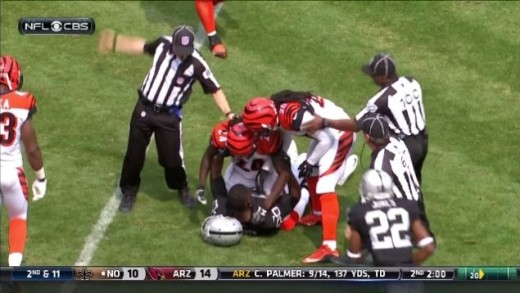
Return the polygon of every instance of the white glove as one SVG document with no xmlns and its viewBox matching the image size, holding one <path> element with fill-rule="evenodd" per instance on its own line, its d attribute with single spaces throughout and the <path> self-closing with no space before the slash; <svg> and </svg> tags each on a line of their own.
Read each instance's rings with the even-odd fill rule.
<svg viewBox="0 0 520 293">
<path fill-rule="evenodd" d="M 33 183 L 32 185 L 33 197 L 33 201 L 37 201 L 41 199 L 45 196 L 46 192 L 47 182 L 46 178 L 44 181 L 40 181 L 36 179 Z"/>
</svg>

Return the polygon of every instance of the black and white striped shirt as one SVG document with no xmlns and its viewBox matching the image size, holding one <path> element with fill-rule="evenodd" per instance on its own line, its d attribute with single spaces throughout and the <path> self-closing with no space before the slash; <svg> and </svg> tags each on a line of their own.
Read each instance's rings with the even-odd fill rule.
<svg viewBox="0 0 520 293">
<path fill-rule="evenodd" d="M 144 51 L 149 54 L 154 56 L 153 64 L 142 85 L 139 90 L 140 94 L 151 103 L 168 107 L 175 106 L 180 107 L 188 100 L 191 93 L 194 82 L 198 80 L 202 86 L 204 93 L 214 93 L 220 89 L 220 86 L 200 52 L 196 50 L 187 58 L 184 61 L 176 57 L 171 50 L 172 36 L 163 36 L 152 42 L 145 44 Z"/>
<path fill-rule="evenodd" d="M 414 79 L 410 77 L 400 77 L 397 81 L 381 90 L 369 100 L 365 108 L 356 115 L 356 120 L 361 121 L 362 117 L 369 113 L 379 113 L 385 116 L 391 130 L 396 134 L 402 134 L 407 136 L 412 135 L 417 135 L 425 129 L 426 125 L 426 119 L 422 96 L 422 92 L 420 84 Z"/>
<path fill-rule="evenodd" d="M 408 149 L 402 140 L 394 137 L 390 137 L 390 142 L 383 148 L 374 151 L 372 154 L 371 168 L 384 171 L 388 173 L 392 177 L 394 185 L 393 190 L 396 197 L 405 199 L 419 201 L 421 194 L 420 185 L 416 176 Z"/>
</svg>

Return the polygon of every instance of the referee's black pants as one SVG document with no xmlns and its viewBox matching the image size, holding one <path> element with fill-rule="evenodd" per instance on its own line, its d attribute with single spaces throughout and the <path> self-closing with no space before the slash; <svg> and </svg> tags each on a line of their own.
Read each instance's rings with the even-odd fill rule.
<svg viewBox="0 0 520 293">
<path fill-rule="evenodd" d="M 402 138 L 408 149 L 410 154 L 416 176 L 421 185 L 422 179 L 422 167 L 425 159 L 428 152 L 428 134 L 426 129 L 417 135 L 407 136 Z"/>
<path fill-rule="evenodd" d="M 126 196 L 136 197 L 141 181 L 140 174 L 144 165 L 146 153 L 146 149 L 149 144 L 152 134 L 155 134 L 156 145 L 158 154 L 159 163 L 164 169 L 164 174 L 167 185 L 170 189 L 182 190 L 188 186 L 182 153 L 182 142 L 181 137 L 182 127 L 181 120 L 177 115 L 162 111 L 148 104 L 139 99 L 134 109 L 131 120 L 127 150 L 124 160 L 119 184 L 122 192 Z"/>
</svg>

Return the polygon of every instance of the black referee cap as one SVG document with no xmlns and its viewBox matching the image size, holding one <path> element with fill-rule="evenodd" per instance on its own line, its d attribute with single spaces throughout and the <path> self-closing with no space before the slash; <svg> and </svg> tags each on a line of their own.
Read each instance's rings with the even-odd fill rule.
<svg viewBox="0 0 520 293">
<path fill-rule="evenodd" d="M 362 72 L 370 76 L 391 76 L 396 74 L 396 68 L 395 63 L 389 54 L 385 53 L 381 53 L 376 55 L 371 59 L 369 63 L 362 66 Z"/>
<path fill-rule="evenodd" d="M 173 50 L 175 54 L 181 56 L 186 57 L 192 54 L 194 50 L 194 43 L 195 35 L 192 27 L 184 25 L 183 26 L 179 26 L 174 29 L 172 37 L 173 38 L 172 42 Z"/>
<path fill-rule="evenodd" d="M 368 113 L 362 121 L 362 128 L 364 133 L 369 135 L 372 139 L 381 139 L 385 138 L 389 136 L 389 127 L 387 122 L 383 115 L 374 113 Z"/>
</svg>

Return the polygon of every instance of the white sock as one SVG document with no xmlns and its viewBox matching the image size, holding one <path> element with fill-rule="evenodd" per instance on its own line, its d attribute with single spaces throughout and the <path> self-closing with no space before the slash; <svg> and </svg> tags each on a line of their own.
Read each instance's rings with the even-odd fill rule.
<svg viewBox="0 0 520 293">
<path fill-rule="evenodd" d="M 21 266 L 21 264 L 23 257 L 22 253 L 11 253 L 10 255 L 9 253 L 8 262 L 9 266 L 14 267 Z"/>
<path fill-rule="evenodd" d="M 331 250 L 335 250 L 337 248 L 337 244 L 336 240 L 324 240 L 322 244 L 328 246 Z"/>
<path fill-rule="evenodd" d="M 210 37 L 215 35 L 218 33 L 215 31 L 213 31 L 206 34 Z"/>
<path fill-rule="evenodd" d="M 301 196 L 298 202 L 294 208 L 293 211 L 294 211 L 298 214 L 299 218 L 301 218 L 305 210 L 305 208 L 309 200 L 310 195 L 307 189 L 306 188 L 302 188 L 301 191 Z"/>
</svg>

